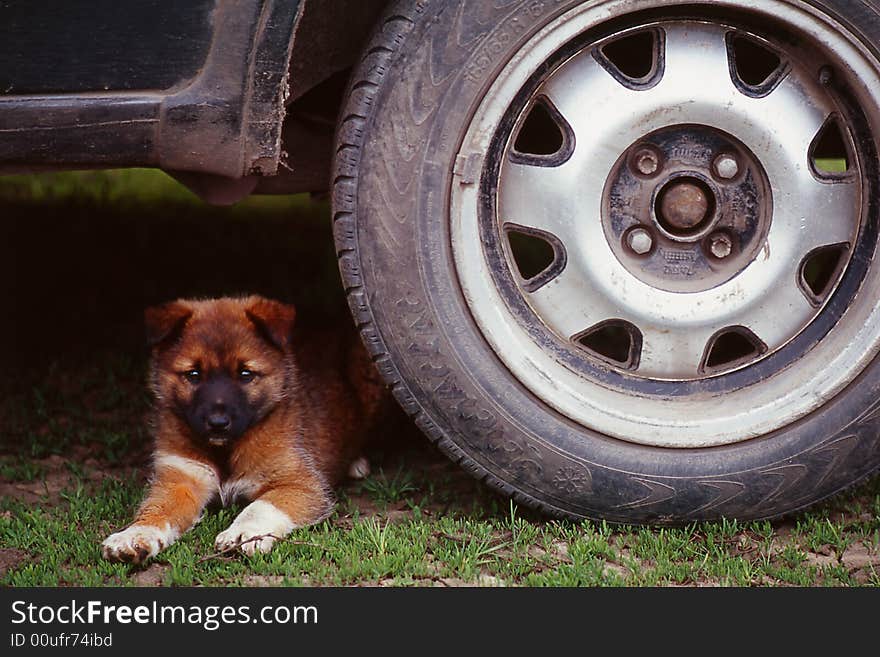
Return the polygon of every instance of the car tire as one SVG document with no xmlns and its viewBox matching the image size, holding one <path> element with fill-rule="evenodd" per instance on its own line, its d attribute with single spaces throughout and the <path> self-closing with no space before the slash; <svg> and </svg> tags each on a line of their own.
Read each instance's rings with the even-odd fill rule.
<svg viewBox="0 0 880 657">
<path fill-rule="evenodd" d="M 444 453 L 490 487 L 553 517 L 606 519 L 613 522 L 676 524 L 721 518 L 768 519 L 796 512 L 862 481 L 880 468 L 880 384 L 877 243 L 880 209 L 877 198 L 880 8 L 877 2 L 789 1 L 516 2 L 408 0 L 391 4 L 356 66 L 338 124 L 332 195 L 334 232 L 342 277 L 353 316 L 374 361 L 401 406 Z M 509 240 L 512 232 L 537 240 L 548 261 L 527 273 Z M 842 167 L 823 169 L 820 141 L 833 117 Z M 818 253 L 836 249 L 822 285 L 806 280 Z M 635 37 L 628 45 L 652 54 L 643 71 L 612 45 Z M 536 106 L 545 106 L 531 129 L 547 146 L 518 145 Z M 690 193 L 701 198 L 682 207 L 658 198 Z M 722 150 L 740 161 L 733 177 L 718 158 Z M 719 300 L 718 291 L 738 289 L 741 299 Z"/>
</svg>

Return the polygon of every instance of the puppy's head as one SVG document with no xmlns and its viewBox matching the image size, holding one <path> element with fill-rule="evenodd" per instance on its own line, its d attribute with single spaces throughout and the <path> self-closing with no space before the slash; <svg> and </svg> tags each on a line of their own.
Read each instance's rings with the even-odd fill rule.
<svg viewBox="0 0 880 657">
<path fill-rule="evenodd" d="M 180 300 L 149 309 L 145 313 L 147 339 L 153 351 L 151 379 L 158 404 L 184 420 L 197 438 L 215 446 L 225 446 L 240 437 L 269 414 L 288 392 L 293 372 L 291 342 L 295 311 L 293 307 L 260 297 L 225 298 L 203 301 Z"/>
</svg>

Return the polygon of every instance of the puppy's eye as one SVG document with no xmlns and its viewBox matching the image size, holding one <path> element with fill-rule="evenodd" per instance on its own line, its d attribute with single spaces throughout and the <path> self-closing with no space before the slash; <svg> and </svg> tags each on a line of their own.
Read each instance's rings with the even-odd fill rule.
<svg viewBox="0 0 880 657">
<path fill-rule="evenodd" d="M 197 369 L 193 369 L 184 373 L 183 375 L 186 381 L 194 385 L 200 383 L 201 379 L 201 372 Z"/>
<path fill-rule="evenodd" d="M 253 381 L 256 376 L 256 373 L 249 369 L 245 368 L 240 368 L 238 372 L 238 378 L 241 382 L 246 383 Z"/>
</svg>

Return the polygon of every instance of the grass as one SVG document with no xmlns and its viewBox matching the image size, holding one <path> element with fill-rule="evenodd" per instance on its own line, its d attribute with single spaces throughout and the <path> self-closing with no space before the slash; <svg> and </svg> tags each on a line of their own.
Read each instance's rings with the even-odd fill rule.
<svg viewBox="0 0 880 657">
<path fill-rule="evenodd" d="M 67 472 L 60 490 L 35 491 L 33 499 L 5 495 L 0 505 L 0 544 L 20 557 L 0 580 L 6 586 L 249 585 L 324 585 L 643 586 L 688 585 L 751 586 L 846 586 L 879 584 L 880 486 L 876 481 L 833 503 L 788 523 L 707 523 L 672 529 L 614 527 L 604 523 L 548 521 L 484 491 L 426 448 L 408 449 L 402 457 L 420 467 L 410 474 L 409 490 L 390 504 L 381 475 L 341 490 L 338 512 L 318 526 L 296 531 L 269 554 L 251 557 L 215 555 L 213 538 L 231 522 L 238 508 L 212 509 L 194 530 L 141 569 L 102 561 L 98 544 L 103 537 L 126 523 L 144 491 L 143 476 L 136 470 L 105 470 L 105 466 L 83 466 Z M 446 482 L 442 492 L 426 493 L 437 480 Z M 51 463 L 45 471 L 54 475 Z"/>
<path fill-rule="evenodd" d="M 233 519 L 238 508 L 211 509 L 193 531 L 142 568 L 108 563 L 100 558 L 100 540 L 128 522 L 144 491 L 150 441 L 144 420 L 150 401 L 146 392 L 140 316 L 143 305 L 175 297 L 253 290 L 298 303 L 302 314 L 347 321 L 335 270 L 325 203 L 302 198 L 252 199 L 231 208 L 208 208 L 159 172 L 109 171 L 0 179 L 0 198 L 4 211 L 0 280 L 13 280 L 8 296 L 13 306 L 3 329 L 13 333 L 0 378 L 0 585 L 11 586 L 264 586 L 390 585 L 395 586 L 880 586 L 880 477 L 805 514 L 780 522 L 740 523 L 728 521 L 659 529 L 548 520 L 488 491 L 436 451 L 401 417 L 394 439 L 372 453 L 373 475 L 339 489 L 337 512 L 318 526 L 296 531 L 266 556 L 215 555 L 213 540 Z"/>
<path fill-rule="evenodd" d="M 848 172 L 848 164 L 846 159 L 836 158 L 816 158 L 815 163 L 816 168 L 821 172 L 833 174 L 842 174 Z"/>
</svg>

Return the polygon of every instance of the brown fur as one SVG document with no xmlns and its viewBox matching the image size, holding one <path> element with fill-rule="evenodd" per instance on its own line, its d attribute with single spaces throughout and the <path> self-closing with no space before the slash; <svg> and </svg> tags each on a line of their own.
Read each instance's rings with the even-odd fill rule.
<svg viewBox="0 0 880 657">
<path fill-rule="evenodd" d="M 293 526 L 304 526 L 323 520 L 333 509 L 332 487 L 343 478 L 351 462 L 361 454 L 367 430 L 376 418 L 385 395 L 373 366 L 356 336 L 333 333 L 314 334 L 294 331 L 295 309 L 258 296 L 195 301 L 181 300 L 146 311 L 147 336 L 153 348 L 149 380 L 156 400 L 153 421 L 157 463 L 148 496 L 141 506 L 132 526 L 169 527 L 175 535 L 187 531 L 199 518 L 206 504 L 231 482 L 248 481 L 248 498 L 270 503 L 292 520 Z M 257 409 L 255 420 L 241 436 L 219 447 L 197 435 L 180 411 L 189 406 L 197 388 L 184 374 L 196 368 L 205 372 L 224 372 L 233 377 L 244 366 L 258 375 L 242 387 L 249 406 Z M 104 553 L 109 559 L 139 561 L 155 552 L 135 539 L 121 547 L 106 540 Z M 188 459 L 186 468 L 176 467 L 158 455 Z M 160 550 L 169 540 L 159 540 Z"/>
</svg>

